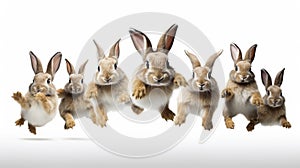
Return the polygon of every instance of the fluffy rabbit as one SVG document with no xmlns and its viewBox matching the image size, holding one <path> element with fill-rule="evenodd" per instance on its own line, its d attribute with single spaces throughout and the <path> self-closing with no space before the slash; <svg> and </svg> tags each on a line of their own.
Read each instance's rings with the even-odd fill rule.
<svg viewBox="0 0 300 168">
<path fill-rule="evenodd" d="M 235 69 L 230 72 L 229 80 L 226 88 L 222 92 L 222 97 L 225 98 L 225 105 L 223 113 L 224 118 L 225 122 L 227 128 L 234 129 L 234 123 L 231 119 L 238 114 L 242 114 L 251 122 L 247 126 L 248 132 L 254 126 L 257 121 L 257 107 L 263 105 L 263 101 L 260 94 L 255 80 L 255 76 L 251 69 L 251 65 L 255 57 L 255 53 L 257 45 L 256 44 L 250 47 L 246 53 L 244 59 L 242 59 L 242 54 L 240 48 L 236 44 L 232 43 L 230 46 L 231 54 L 233 60 Z"/>
<path fill-rule="evenodd" d="M 64 89 L 60 89 L 56 92 L 58 92 L 58 97 L 62 99 L 59 106 L 59 111 L 61 116 L 65 121 L 64 129 L 74 128 L 75 124 L 74 118 L 86 117 L 90 117 L 95 124 L 96 122 L 96 117 L 94 111 L 93 106 L 91 101 L 85 97 L 86 85 L 84 82 L 84 73 L 85 67 L 88 61 L 84 62 L 80 67 L 78 73 L 76 73 L 74 68 L 72 64 L 66 59 L 65 58 L 67 69 L 67 71 L 69 75 L 69 82 L 65 85 Z"/>
<path fill-rule="evenodd" d="M 277 75 L 274 82 L 274 85 L 272 85 L 272 81 L 271 77 L 268 72 L 264 69 L 262 69 L 261 72 L 261 78 L 266 90 L 266 94 L 263 98 L 264 102 L 265 105 L 258 107 L 258 123 L 260 123 L 263 125 L 280 125 L 286 128 L 291 128 L 291 125 L 287 120 L 286 116 L 285 99 L 282 94 L 282 91 L 280 87 L 282 83 L 283 79 L 284 71 L 285 69 L 281 70 Z M 254 130 L 254 125 L 253 128 Z"/>
<path fill-rule="evenodd" d="M 21 118 L 15 122 L 17 126 L 23 125 L 26 119 L 28 122 L 28 128 L 31 133 L 36 134 L 36 127 L 40 127 L 43 126 L 49 122 L 55 117 L 56 113 L 57 104 L 58 98 L 56 94 L 56 90 L 53 84 L 54 75 L 59 70 L 62 54 L 58 51 L 50 60 L 48 64 L 46 72 L 44 74 L 42 65 L 39 59 L 35 56 L 33 52 L 30 51 L 30 55 L 31 63 L 33 70 L 35 74 L 33 81 L 29 86 L 29 90 L 25 96 L 24 96 L 19 92 L 14 93 L 12 97 L 17 102 L 21 105 Z"/>
<path fill-rule="evenodd" d="M 156 50 L 153 50 L 152 45 L 148 37 L 143 33 L 135 29 L 131 29 L 129 32 L 134 45 L 136 49 L 142 57 L 144 63 L 138 67 L 133 79 L 132 94 L 134 103 L 135 103 L 141 107 L 146 108 L 151 106 L 151 109 L 158 110 L 161 114 L 162 118 L 166 120 L 173 120 L 175 114 L 169 109 L 168 105 L 169 99 L 174 89 L 180 86 L 186 86 L 186 82 L 183 76 L 175 71 L 170 65 L 168 59 L 168 54 L 173 44 L 175 36 L 178 26 L 174 24 L 162 35 L 158 43 Z"/>
<path fill-rule="evenodd" d="M 202 119 L 202 125 L 204 129 L 209 130 L 213 128 L 212 119 L 214 112 L 217 108 L 220 96 L 218 86 L 216 81 L 211 75 L 214 63 L 217 58 L 222 54 L 222 49 L 220 51 L 211 56 L 207 61 L 204 67 L 202 67 L 197 57 L 193 54 L 186 51 L 185 52 L 189 58 L 192 64 L 193 68 L 193 78 L 188 81 L 188 86 L 182 89 L 179 95 L 178 100 L 178 110 L 177 115 L 175 119 L 175 125 L 180 125 L 184 123 L 188 113 L 193 113 L 199 116 L 202 109 L 204 111 L 204 115 Z"/>
<path fill-rule="evenodd" d="M 97 119 L 96 123 L 102 127 L 106 126 L 107 119 L 107 111 L 115 110 L 114 106 L 125 104 L 131 105 L 132 109 L 135 113 L 139 113 L 143 110 L 132 103 L 128 90 L 128 79 L 125 74 L 118 66 L 118 60 L 120 52 L 119 45 L 120 40 L 118 40 L 111 48 L 108 56 L 105 56 L 103 51 L 99 45 L 94 41 L 97 49 L 98 55 L 98 72 L 96 72 L 93 82 L 90 83 L 87 92 L 87 97 L 93 99 L 97 101 L 97 105 L 96 110 Z"/>
</svg>

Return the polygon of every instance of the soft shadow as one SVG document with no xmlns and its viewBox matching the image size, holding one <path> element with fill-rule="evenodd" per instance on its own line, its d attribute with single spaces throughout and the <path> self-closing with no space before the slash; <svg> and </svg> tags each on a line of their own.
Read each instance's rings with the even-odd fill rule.
<svg viewBox="0 0 300 168">
<path fill-rule="evenodd" d="M 58 140 L 67 141 L 88 141 L 91 139 L 85 138 L 75 138 L 69 137 L 71 138 L 19 138 L 20 140 L 29 141 L 60 141 Z"/>
<path fill-rule="evenodd" d="M 31 141 L 52 141 L 55 139 L 49 138 L 20 138 L 20 140 Z"/>
</svg>

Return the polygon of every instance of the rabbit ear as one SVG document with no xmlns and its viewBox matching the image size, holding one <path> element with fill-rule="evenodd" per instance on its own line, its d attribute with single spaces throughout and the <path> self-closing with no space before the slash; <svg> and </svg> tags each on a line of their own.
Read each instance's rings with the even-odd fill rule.
<svg viewBox="0 0 300 168">
<path fill-rule="evenodd" d="M 176 33 L 178 26 L 179 25 L 173 24 L 161 37 L 159 41 L 157 46 L 157 50 L 165 53 L 168 54 L 168 53 L 171 48 L 173 44 Z"/>
<path fill-rule="evenodd" d="M 31 61 L 32 68 L 35 74 L 37 74 L 43 72 L 43 68 L 41 63 L 40 61 L 31 50 L 29 53 Z"/>
<path fill-rule="evenodd" d="M 121 39 L 120 39 L 111 47 L 110 51 L 109 56 L 110 57 L 117 59 L 119 58 L 120 51 L 119 47 L 119 43 Z"/>
<path fill-rule="evenodd" d="M 207 62 L 206 62 L 205 66 L 209 68 L 210 70 L 208 74 L 209 77 L 211 77 L 211 73 L 212 73 L 213 66 L 217 58 L 222 54 L 223 50 L 221 50 L 219 51 L 208 58 Z"/>
<path fill-rule="evenodd" d="M 80 67 L 78 73 L 78 74 L 82 74 L 83 76 L 85 69 L 86 65 L 88 62 L 88 60 L 86 60 Z"/>
<path fill-rule="evenodd" d="M 98 56 L 98 60 L 100 60 L 104 58 L 105 57 L 103 49 L 99 46 L 95 40 L 93 40 L 94 43 L 97 49 Z"/>
<path fill-rule="evenodd" d="M 231 55 L 234 62 L 235 60 L 235 63 L 239 61 L 242 61 L 242 53 L 240 49 L 235 43 L 231 43 L 230 46 Z"/>
<path fill-rule="evenodd" d="M 189 58 L 192 64 L 194 70 L 196 67 L 201 67 L 200 61 L 198 59 L 196 55 L 195 57 L 195 55 L 191 53 L 186 50 L 184 51 L 185 53 Z"/>
<path fill-rule="evenodd" d="M 257 44 L 254 44 L 254 45 L 250 47 L 246 53 L 244 60 L 248 60 L 251 64 L 252 63 L 255 57 L 256 47 L 257 49 Z"/>
<path fill-rule="evenodd" d="M 275 80 L 274 85 L 276 85 L 280 87 L 283 81 L 284 72 L 285 68 L 284 68 L 279 72 L 278 73 L 276 76 Z"/>
<path fill-rule="evenodd" d="M 72 64 L 66 59 L 65 58 L 66 63 L 67 71 L 69 75 L 74 74 L 75 74 L 75 70 Z"/>
<path fill-rule="evenodd" d="M 52 81 L 54 78 L 55 73 L 59 70 L 57 69 L 59 69 L 62 57 L 62 54 L 59 52 L 58 52 L 49 60 L 46 72 L 52 76 Z"/>
<path fill-rule="evenodd" d="M 266 89 L 270 86 L 272 85 L 272 80 L 270 75 L 265 69 L 261 69 L 261 76 L 262 82 Z"/>
<path fill-rule="evenodd" d="M 138 30 L 131 28 L 129 31 L 131 38 L 136 49 L 143 58 L 145 61 L 146 56 L 148 53 L 153 51 L 152 45 L 150 40 L 149 39 L 145 34 Z"/>
</svg>

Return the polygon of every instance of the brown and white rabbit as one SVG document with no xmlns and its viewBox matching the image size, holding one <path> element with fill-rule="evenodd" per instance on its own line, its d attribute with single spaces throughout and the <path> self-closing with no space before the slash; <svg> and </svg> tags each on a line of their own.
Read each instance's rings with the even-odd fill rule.
<svg viewBox="0 0 300 168">
<path fill-rule="evenodd" d="M 56 92 L 58 92 L 58 98 L 62 98 L 59 107 L 59 111 L 61 116 L 65 121 L 64 129 L 74 128 L 75 124 L 74 118 L 78 118 L 87 117 L 91 118 L 94 123 L 96 123 L 96 117 L 94 111 L 92 102 L 87 98 L 85 97 L 86 85 L 84 82 L 84 73 L 85 67 L 88 61 L 88 60 L 81 65 L 78 71 L 78 73 L 76 73 L 73 65 L 66 59 L 65 58 L 66 63 L 67 71 L 69 75 L 69 82 L 65 85 L 64 89 L 60 89 Z"/>
<path fill-rule="evenodd" d="M 224 118 L 225 122 L 227 128 L 234 129 L 234 123 L 231 119 L 238 114 L 242 114 L 251 122 L 247 126 L 248 131 L 254 126 L 257 121 L 257 107 L 263 105 L 263 101 L 259 92 L 257 84 L 255 80 L 255 74 L 251 70 L 251 65 L 254 59 L 257 45 L 256 44 L 250 47 L 246 53 L 243 60 L 242 55 L 240 48 L 236 44 L 232 43 L 230 46 L 231 54 L 233 60 L 235 69 L 230 72 L 229 80 L 226 87 L 222 92 L 222 98 L 225 98 L 225 105 L 223 113 Z"/>
<path fill-rule="evenodd" d="M 132 89 L 133 102 L 139 106 L 143 108 L 151 107 L 151 109 L 156 110 L 160 112 L 162 117 L 166 120 L 173 120 L 175 114 L 169 109 L 168 105 L 169 99 L 174 89 L 180 86 L 186 86 L 187 82 L 181 74 L 175 72 L 175 71 L 170 65 L 168 59 L 168 54 L 173 44 L 175 36 L 178 26 L 174 24 L 162 35 L 158 43 L 156 51 L 153 49 L 150 41 L 148 37 L 143 33 L 135 29 L 131 29 L 129 32 L 134 45 L 136 49 L 143 58 L 143 63 L 138 67 L 134 76 L 133 82 Z"/>
<path fill-rule="evenodd" d="M 258 123 L 260 123 L 263 125 L 280 125 L 283 127 L 287 128 L 291 128 L 291 124 L 288 122 L 286 116 L 285 99 L 282 94 L 281 85 L 283 81 L 284 69 L 279 72 L 276 76 L 274 83 L 274 85 L 272 85 L 272 81 L 271 77 L 268 72 L 264 69 L 262 69 L 261 72 L 262 83 L 264 84 L 266 90 L 266 94 L 263 98 L 264 102 L 263 106 L 258 107 Z"/>
<path fill-rule="evenodd" d="M 210 56 L 205 65 L 201 67 L 201 64 L 197 57 L 193 54 L 185 51 L 186 55 L 188 56 L 192 64 L 193 68 L 193 78 L 188 81 L 188 86 L 183 88 L 180 93 L 178 99 L 178 111 L 175 120 L 175 125 L 180 125 L 184 123 L 189 112 L 199 116 L 202 109 L 204 113 L 202 120 L 202 125 L 204 129 L 209 130 L 213 128 L 212 118 L 215 111 L 218 105 L 219 100 L 220 96 L 218 85 L 216 80 L 211 76 L 214 63 L 217 58 L 221 55 L 223 51 L 221 50 L 211 56 Z"/>
<path fill-rule="evenodd" d="M 21 105 L 21 118 L 15 122 L 17 126 L 22 126 L 27 119 L 28 123 L 28 128 L 31 133 L 36 134 L 36 127 L 41 127 L 48 123 L 55 117 L 56 113 L 57 103 L 58 99 L 53 81 L 55 73 L 59 70 L 62 54 L 58 52 L 51 58 L 48 64 L 46 72 L 43 72 L 43 68 L 41 63 L 39 59 L 35 56 L 33 52 L 30 51 L 30 56 L 32 68 L 35 74 L 33 81 L 29 86 L 29 90 L 25 96 L 22 95 L 20 91 L 13 94 L 12 98 L 16 101 Z"/>
<path fill-rule="evenodd" d="M 103 51 L 101 47 L 97 44 L 95 40 L 93 41 L 96 46 L 98 55 L 98 72 L 96 72 L 93 82 L 90 83 L 87 92 L 87 97 L 96 100 L 97 104 L 96 111 L 97 119 L 96 123 L 102 127 L 106 126 L 107 119 L 107 111 L 115 111 L 117 106 L 121 107 L 125 104 L 131 105 L 133 111 L 140 114 L 141 109 L 133 104 L 130 97 L 128 89 L 128 79 L 126 75 L 122 70 L 122 69 L 118 67 L 118 60 L 120 52 L 119 46 L 120 38 L 111 48 L 108 56 L 105 56 Z"/>
</svg>

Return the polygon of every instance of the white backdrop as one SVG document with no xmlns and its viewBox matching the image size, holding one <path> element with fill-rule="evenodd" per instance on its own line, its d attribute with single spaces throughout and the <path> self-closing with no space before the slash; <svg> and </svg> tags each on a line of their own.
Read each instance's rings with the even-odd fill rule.
<svg viewBox="0 0 300 168">
<path fill-rule="evenodd" d="M 36 167 L 41 166 L 46 167 L 63 166 L 81 167 L 85 166 L 94 167 L 111 167 L 115 166 L 136 167 L 170 166 L 179 167 L 185 166 L 194 167 L 202 166 L 207 167 L 238 167 L 243 166 L 250 167 L 254 166 L 259 167 L 299 167 L 300 146 L 298 100 L 297 78 L 299 70 L 299 56 L 298 49 L 300 45 L 299 21 L 300 11 L 300 4 L 296 1 L 265 1 L 258 0 L 246 1 L 177 1 L 179 2 L 155 0 L 145 2 L 128 0 L 124 1 L 44 1 L 7 1 L 0 1 L 0 46 L 1 52 L 0 71 L 1 75 L 0 86 L 0 165 L 8 167 Z M 40 57 L 44 65 L 55 52 L 60 51 L 74 63 L 88 38 L 104 25 L 120 17 L 139 12 L 162 12 L 172 14 L 187 20 L 199 28 L 217 49 L 225 49 L 220 59 L 225 72 L 226 80 L 233 65 L 229 50 L 229 43 L 236 42 L 244 52 L 254 43 L 258 44 L 256 57 L 253 64 L 253 70 L 257 75 L 257 80 L 261 91 L 265 91 L 260 80 L 260 68 L 266 68 L 273 78 L 278 71 L 285 67 L 286 69 L 282 89 L 286 98 L 287 116 L 292 125 L 290 130 L 279 127 L 267 127 L 257 126 L 254 132 L 248 133 L 245 128 L 248 121 L 241 116 L 234 118 L 236 125 L 234 130 L 227 130 L 222 119 L 213 135 L 205 144 L 198 144 L 202 121 L 198 119 L 188 136 L 177 146 L 168 152 L 155 157 L 140 159 L 130 159 L 117 156 L 105 151 L 89 140 L 78 124 L 73 130 L 64 131 L 63 126 L 64 122 L 58 115 L 52 122 L 41 128 L 37 129 L 38 135 L 31 135 L 25 126 L 19 128 L 13 125 L 19 117 L 20 106 L 11 98 L 12 92 L 19 91 L 25 93 L 33 77 L 28 52 L 31 50 Z M 57 75 L 55 83 L 61 88 L 67 80 L 66 76 L 65 63 L 63 63 Z"/>
</svg>

